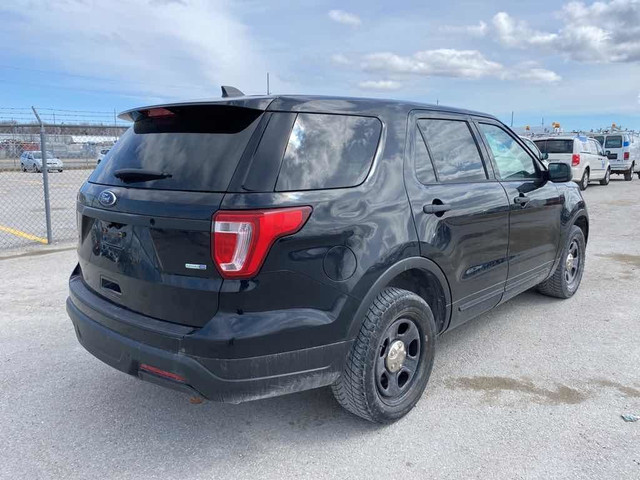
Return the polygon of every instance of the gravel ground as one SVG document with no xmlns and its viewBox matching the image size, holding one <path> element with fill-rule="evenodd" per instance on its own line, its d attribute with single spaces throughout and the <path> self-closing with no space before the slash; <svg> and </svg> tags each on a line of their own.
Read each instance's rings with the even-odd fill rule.
<svg viewBox="0 0 640 480">
<path fill-rule="evenodd" d="M 433 375 L 422 400 L 409 415 L 392 426 L 372 426 L 342 410 L 325 389 L 233 406 L 213 403 L 191 404 L 188 397 L 119 373 L 92 357 L 78 344 L 64 308 L 67 278 L 76 261 L 74 250 L 0 260 L 0 307 L 5 314 L 0 321 L 0 444 L 2 448 L 0 478 L 162 478 L 212 479 L 217 478 L 458 478 L 592 478 L 621 479 L 640 478 L 640 422 L 626 424 L 619 415 L 626 413 L 640 414 L 640 307 L 638 301 L 640 278 L 640 181 L 625 182 L 615 179 L 608 188 L 592 185 L 585 193 L 592 219 L 586 271 L 580 291 L 570 300 L 560 301 L 529 292 L 440 338 Z"/>
</svg>

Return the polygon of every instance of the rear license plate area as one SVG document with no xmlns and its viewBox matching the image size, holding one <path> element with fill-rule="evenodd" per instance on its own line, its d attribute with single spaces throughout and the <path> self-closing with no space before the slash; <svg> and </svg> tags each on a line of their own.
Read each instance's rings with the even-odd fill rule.
<svg viewBox="0 0 640 480">
<path fill-rule="evenodd" d="M 101 233 L 101 243 L 113 247 L 120 248 L 124 248 L 130 236 L 130 226 L 112 222 L 100 221 L 98 226 Z"/>
</svg>

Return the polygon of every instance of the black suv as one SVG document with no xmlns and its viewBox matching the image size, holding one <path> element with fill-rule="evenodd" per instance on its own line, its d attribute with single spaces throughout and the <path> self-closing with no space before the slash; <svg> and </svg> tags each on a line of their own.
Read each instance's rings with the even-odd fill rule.
<svg viewBox="0 0 640 480">
<path fill-rule="evenodd" d="M 120 117 L 134 122 L 83 185 L 77 197 L 79 263 L 72 274 L 67 308 L 82 346 L 105 363 L 142 379 L 211 399 L 234 403 L 331 385 L 338 402 L 352 412 L 374 422 L 390 422 L 406 414 L 418 402 L 431 373 L 437 336 L 535 286 L 544 294 L 565 298 L 575 294 L 583 273 L 589 222 L 584 201 L 565 164 L 551 164 L 548 170 L 509 128 L 490 115 L 463 110 L 389 100 L 301 96 L 228 96 L 219 100 L 146 107 L 125 112 Z"/>
</svg>

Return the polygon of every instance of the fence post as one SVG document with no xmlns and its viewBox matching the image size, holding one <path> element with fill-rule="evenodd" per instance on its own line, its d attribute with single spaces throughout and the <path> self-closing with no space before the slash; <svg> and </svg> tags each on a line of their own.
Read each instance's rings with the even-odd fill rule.
<svg viewBox="0 0 640 480">
<path fill-rule="evenodd" d="M 40 126 L 40 140 L 41 152 L 42 168 L 44 192 L 45 216 L 46 221 L 47 241 L 48 244 L 52 244 L 53 240 L 52 235 L 51 224 L 50 203 L 48 177 L 48 169 L 46 151 L 46 142 L 44 125 L 34 106 L 32 106 L 32 109 Z"/>
</svg>

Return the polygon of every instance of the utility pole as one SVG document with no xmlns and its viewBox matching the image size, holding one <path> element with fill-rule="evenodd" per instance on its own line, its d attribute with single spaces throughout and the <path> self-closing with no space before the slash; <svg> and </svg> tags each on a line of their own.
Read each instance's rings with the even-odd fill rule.
<svg viewBox="0 0 640 480">
<path fill-rule="evenodd" d="M 267 94 L 268 95 L 270 95 L 270 85 L 269 72 L 267 72 L 266 75 Z"/>
<path fill-rule="evenodd" d="M 512 111 L 511 114 L 511 122 L 510 126 L 512 129 L 513 125 L 514 115 L 514 111 Z"/>
</svg>

